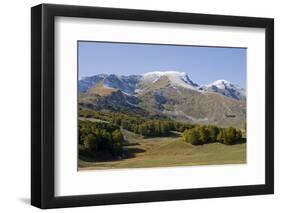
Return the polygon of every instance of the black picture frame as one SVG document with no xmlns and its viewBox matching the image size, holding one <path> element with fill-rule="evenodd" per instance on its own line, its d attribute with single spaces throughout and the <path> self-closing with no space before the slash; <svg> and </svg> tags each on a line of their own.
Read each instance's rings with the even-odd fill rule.
<svg viewBox="0 0 281 213">
<path fill-rule="evenodd" d="M 42 209 L 51 208 L 70 207 L 128 203 L 149 202 L 190 199 L 207 198 L 269 194 L 274 193 L 274 20 L 270 18 L 264 18 L 233 16 L 215 15 L 157 11 L 122 9 L 95 7 L 42 4 L 31 8 L 31 204 Z M 54 21 L 57 16 L 109 19 L 154 22 L 191 24 L 264 28 L 266 33 L 265 64 L 266 78 L 265 77 L 266 92 L 266 112 L 265 159 L 265 184 L 257 185 L 235 186 L 216 187 L 212 188 L 184 189 L 122 193 L 64 196 L 56 197 L 54 194 L 55 185 L 54 156 L 55 107 L 54 62 L 55 58 L 54 49 Z"/>
</svg>

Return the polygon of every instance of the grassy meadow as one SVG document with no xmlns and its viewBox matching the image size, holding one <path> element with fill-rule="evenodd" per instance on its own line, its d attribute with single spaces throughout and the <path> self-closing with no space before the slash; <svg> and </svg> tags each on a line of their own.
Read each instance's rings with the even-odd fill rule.
<svg viewBox="0 0 281 213">
<path fill-rule="evenodd" d="M 123 159 L 100 162 L 96 162 L 89 157 L 81 157 L 79 161 L 79 170 L 113 169 L 126 168 L 140 168 L 161 167 L 184 166 L 209 165 L 232 164 L 237 164 L 246 163 L 246 143 L 227 146 L 220 143 L 215 143 L 196 146 L 184 142 L 181 137 L 176 136 L 170 137 L 164 137 L 150 138 L 146 139 L 133 133 L 124 130 L 128 144 L 123 148 L 132 155 L 130 157 Z"/>
<path fill-rule="evenodd" d="M 220 142 L 206 143 L 198 145 L 193 145 L 185 141 L 183 137 L 183 132 L 177 131 L 169 131 L 168 135 L 149 137 L 125 129 L 121 126 L 117 126 L 119 132 L 122 136 L 123 143 L 120 149 L 119 145 L 115 155 L 109 154 L 108 152 L 79 152 L 79 157 L 78 170 L 85 170 L 109 169 L 132 168 L 141 168 L 162 167 L 185 166 L 208 165 L 235 164 L 239 164 L 246 163 L 246 151 L 245 134 L 243 134 L 243 140 L 238 143 L 230 145 L 226 145 Z M 84 121 L 106 125 L 112 122 L 112 115 L 104 114 L 93 114 L 85 116 L 82 112 L 82 117 L 80 117 L 79 122 L 86 122 Z M 97 147 L 89 146 L 93 150 L 97 149 Z M 113 127 L 112 131 L 116 132 Z M 84 141 L 88 141 L 85 138 Z"/>
</svg>

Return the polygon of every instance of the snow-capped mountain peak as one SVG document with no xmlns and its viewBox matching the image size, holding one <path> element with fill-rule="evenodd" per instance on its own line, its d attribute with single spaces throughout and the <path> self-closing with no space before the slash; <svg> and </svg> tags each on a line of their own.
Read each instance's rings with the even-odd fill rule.
<svg viewBox="0 0 281 213">
<path fill-rule="evenodd" d="M 225 96 L 233 98 L 239 100 L 245 99 L 246 97 L 246 93 L 245 89 L 236 84 L 234 84 L 226 80 L 217 80 L 213 82 L 213 83 L 201 86 L 199 89 L 204 91 L 211 92 L 215 92 Z"/>
<path fill-rule="evenodd" d="M 207 86 L 211 86 L 213 85 L 219 87 L 217 88 L 225 89 L 227 87 L 235 87 L 233 86 L 235 85 L 230 82 L 226 80 L 217 80 L 212 83 Z"/>
<path fill-rule="evenodd" d="M 149 83 L 154 83 L 163 77 L 167 77 L 171 83 L 171 84 L 175 86 L 179 86 L 186 87 L 190 89 L 195 89 L 198 85 L 191 81 L 187 74 L 188 73 L 183 72 L 173 71 L 155 71 L 151 72 L 143 73 L 141 81 L 146 84 Z"/>
</svg>

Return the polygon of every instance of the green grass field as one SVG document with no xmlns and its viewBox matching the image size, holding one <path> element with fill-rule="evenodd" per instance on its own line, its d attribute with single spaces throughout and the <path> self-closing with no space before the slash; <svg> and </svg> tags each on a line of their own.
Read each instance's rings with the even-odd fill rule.
<svg viewBox="0 0 281 213">
<path fill-rule="evenodd" d="M 128 131 L 123 130 L 124 137 L 128 144 L 124 147 L 124 151 L 130 157 L 113 161 L 101 162 L 95 162 L 90 158 L 83 157 L 83 159 L 79 159 L 79 170 L 113 169 L 126 168 L 138 168 L 161 167 L 184 166 L 206 165 L 237 164 L 246 163 L 246 143 L 233 145 L 226 145 L 218 143 L 214 143 L 196 146 L 194 146 L 183 141 L 179 134 L 172 137 L 144 138 Z"/>
</svg>

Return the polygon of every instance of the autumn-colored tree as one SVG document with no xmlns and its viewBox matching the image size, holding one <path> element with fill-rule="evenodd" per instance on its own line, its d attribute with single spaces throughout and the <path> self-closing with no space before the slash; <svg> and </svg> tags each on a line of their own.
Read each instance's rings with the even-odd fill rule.
<svg viewBox="0 0 281 213">
<path fill-rule="evenodd" d="M 183 137 L 184 141 L 192 144 L 193 145 L 198 145 L 202 144 L 201 139 L 200 141 L 200 136 L 199 129 L 197 128 L 191 128 L 193 129 L 185 130 L 183 133 Z"/>
</svg>

